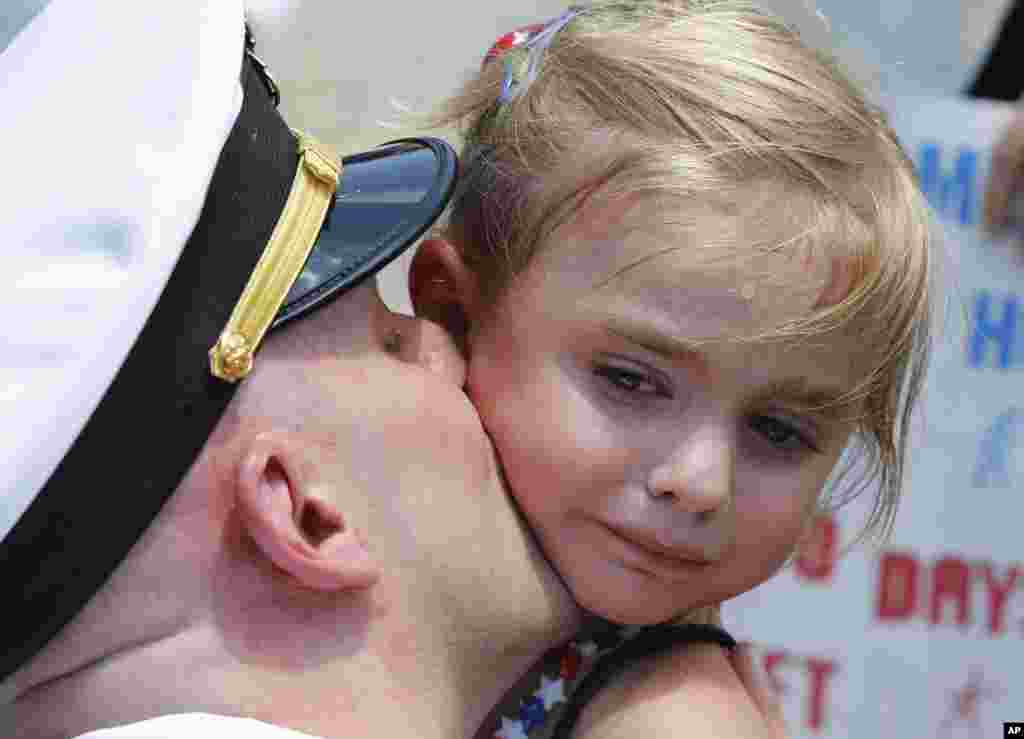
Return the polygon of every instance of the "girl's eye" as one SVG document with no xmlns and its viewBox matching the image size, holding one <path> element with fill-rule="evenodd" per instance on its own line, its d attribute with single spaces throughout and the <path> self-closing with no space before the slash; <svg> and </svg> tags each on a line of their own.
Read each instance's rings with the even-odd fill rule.
<svg viewBox="0 0 1024 739">
<path fill-rule="evenodd" d="M 608 365 L 599 365 L 594 368 L 594 374 L 604 379 L 618 390 L 626 393 L 638 395 L 666 395 L 662 387 L 644 373 L 631 369 Z"/>
<path fill-rule="evenodd" d="M 778 418 L 767 416 L 754 416 L 750 422 L 751 428 L 758 433 L 772 445 L 780 450 L 788 452 L 797 452 L 805 450 L 816 452 L 820 450 L 800 431 L 792 425 Z"/>
</svg>

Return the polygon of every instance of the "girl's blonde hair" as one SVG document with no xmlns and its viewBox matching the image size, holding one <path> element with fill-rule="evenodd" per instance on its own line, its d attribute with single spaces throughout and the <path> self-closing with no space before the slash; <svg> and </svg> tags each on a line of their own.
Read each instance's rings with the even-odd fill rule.
<svg viewBox="0 0 1024 739">
<path fill-rule="evenodd" d="M 879 492 L 862 534 L 886 535 L 891 526 L 902 487 L 909 417 L 920 392 L 930 347 L 931 315 L 930 219 L 910 164 L 882 114 L 825 53 L 810 48 L 783 22 L 749 4 L 735 0 L 597 0 L 561 30 L 546 51 L 537 76 L 523 94 L 502 105 L 496 103 L 504 78 L 503 63 L 489 63 L 445 105 L 436 123 L 460 125 L 465 136 L 461 185 L 450 215 L 449 233 L 479 280 L 485 301 L 494 306 L 512 278 L 529 264 L 553 230 L 573 217 L 592 193 L 605 197 L 651 195 L 679 198 L 679 211 L 665 216 L 685 224 L 687 203 L 703 203 L 728 213 L 770 185 L 785 200 L 772 206 L 795 230 L 783 243 L 728 243 L 728 228 L 718 240 L 738 254 L 800 248 L 827 258 L 840 257 L 855 274 L 852 290 L 837 304 L 747 341 L 804 340 L 842 328 L 856 331 L 861 346 L 874 349 L 861 381 L 843 400 L 843 407 L 856 408 L 858 454 L 848 455 L 833 481 L 830 503 L 839 506 L 876 481 Z"/>
</svg>

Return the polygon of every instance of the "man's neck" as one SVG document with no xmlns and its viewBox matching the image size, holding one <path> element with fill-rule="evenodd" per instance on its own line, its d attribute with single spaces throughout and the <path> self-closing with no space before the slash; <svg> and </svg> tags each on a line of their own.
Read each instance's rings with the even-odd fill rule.
<svg viewBox="0 0 1024 739">
<path fill-rule="evenodd" d="M 540 555 L 532 539 L 496 488 L 449 506 L 442 523 L 403 500 L 370 523 L 371 530 L 396 532 L 374 540 L 375 552 L 388 566 L 380 582 L 362 593 L 326 595 L 322 604 L 281 591 L 265 564 L 237 555 L 252 544 L 229 535 L 218 560 L 200 570 L 214 573 L 208 584 L 197 589 L 210 594 L 208 602 L 188 620 L 180 619 L 172 627 L 35 686 L 0 714 L 0 736 L 65 737 L 169 714 L 199 712 L 252 718 L 325 738 L 375 735 L 424 739 L 471 735 L 514 683 L 548 649 L 570 637 L 577 626 L 577 612 L 566 591 Z M 471 557 L 456 558 L 486 524 L 488 536 Z M 415 539 L 402 534 L 404 519 L 417 522 Z"/>
<path fill-rule="evenodd" d="M 328 739 L 367 735 L 427 739 L 472 736 L 491 709 L 548 648 L 571 635 L 572 621 L 533 622 L 533 632 L 523 633 L 513 624 L 482 631 L 476 626 L 458 632 L 448 624 L 430 625 L 392 616 L 410 605 L 391 598 L 385 582 L 365 605 L 353 610 L 377 619 L 360 627 L 339 624 L 340 629 L 351 629 L 351 652 L 320 664 L 310 655 L 304 664 L 275 662 L 273 645 L 253 643 L 241 649 L 235 633 L 225 634 L 214 624 L 198 624 L 166 638 L 132 648 L 32 689 L 0 715 L 0 735 L 45 738 L 74 736 L 94 729 L 127 724 L 173 713 L 205 713 L 252 718 Z M 256 661 L 249 658 L 249 649 L 264 649 Z M 292 637 L 314 641 L 315 635 L 308 633 Z M 254 630 L 247 635 L 257 640 L 262 636 Z"/>
</svg>

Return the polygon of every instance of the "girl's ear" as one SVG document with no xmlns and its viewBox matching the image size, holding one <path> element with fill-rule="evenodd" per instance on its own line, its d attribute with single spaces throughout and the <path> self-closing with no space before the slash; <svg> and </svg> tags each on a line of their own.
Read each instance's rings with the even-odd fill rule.
<svg viewBox="0 0 1024 739">
<path fill-rule="evenodd" d="M 245 529 L 265 557 L 299 583 L 313 590 L 336 591 L 369 587 L 379 579 L 379 568 L 370 555 L 362 538 L 344 519 L 341 512 L 328 497 L 316 495 L 316 479 L 320 468 L 304 454 L 304 445 L 290 434 L 269 432 L 255 437 L 239 460 L 237 479 L 237 503 Z"/>
<path fill-rule="evenodd" d="M 459 347 L 464 349 L 466 335 L 480 307 L 480 288 L 477 276 L 467 266 L 457 248 L 449 240 L 439 237 L 425 239 L 418 248 L 411 264 L 409 278 L 409 289 L 412 303 L 416 315 L 440 325 L 447 331 Z"/>
</svg>

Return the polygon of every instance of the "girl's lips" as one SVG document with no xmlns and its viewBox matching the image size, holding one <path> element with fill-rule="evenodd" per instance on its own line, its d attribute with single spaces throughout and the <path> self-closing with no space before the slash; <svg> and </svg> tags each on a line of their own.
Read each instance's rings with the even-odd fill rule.
<svg viewBox="0 0 1024 739">
<path fill-rule="evenodd" d="M 682 575 L 692 576 L 695 571 L 700 571 L 713 563 L 702 555 L 682 550 L 669 549 L 636 532 L 614 526 L 601 521 L 602 528 L 619 543 L 619 547 L 624 553 L 623 561 L 626 565 L 666 579 L 675 579 Z"/>
</svg>

